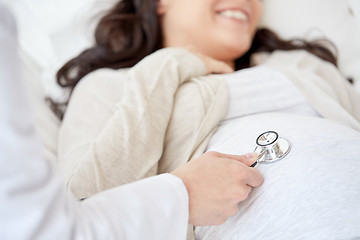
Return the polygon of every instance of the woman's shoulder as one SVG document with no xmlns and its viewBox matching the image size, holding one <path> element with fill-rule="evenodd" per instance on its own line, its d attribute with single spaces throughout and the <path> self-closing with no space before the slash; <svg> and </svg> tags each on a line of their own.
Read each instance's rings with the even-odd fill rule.
<svg viewBox="0 0 360 240">
<path fill-rule="evenodd" d="M 271 53 L 263 52 L 256 53 L 251 56 L 251 61 L 252 65 L 258 65 L 263 64 L 277 66 L 281 65 L 282 66 L 286 66 L 293 65 L 299 67 L 305 67 L 309 66 L 313 69 L 314 65 L 318 66 L 330 66 L 333 68 L 337 68 L 330 63 L 311 53 L 305 50 L 298 49 L 296 50 L 276 50 Z"/>
<path fill-rule="evenodd" d="M 90 73 L 81 79 L 78 85 L 80 87 L 100 87 L 107 84 L 118 84 L 124 80 L 129 69 L 128 68 L 118 69 L 101 68 L 94 71 Z"/>
<path fill-rule="evenodd" d="M 124 83 L 128 69 L 113 69 L 103 68 L 94 71 L 82 78 L 76 86 L 71 96 L 70 102 L 82 102 L 81 98 L 82 99 L 88 99 L 89 97 L 96 98 L 105 98 L 112 101 L 117 98 L 122 91 Z"/>
<path fill-rule="evenodd" d="M 116 88 L 121 87 L 122 84 L 126 77 L 128 70 L 127 68 L 121 69 L 117 69 L 101 68 L 90 73 L 81 79 L 74 90 L 74 94 L 79 91 L 85 91 L 94 90 L 98 91 L 103 89 Z"/>
</svg>

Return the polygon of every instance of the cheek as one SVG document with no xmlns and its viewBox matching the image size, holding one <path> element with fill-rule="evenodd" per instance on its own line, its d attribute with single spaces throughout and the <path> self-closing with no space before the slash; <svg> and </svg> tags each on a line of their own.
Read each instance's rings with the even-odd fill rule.
<svg viewBox="0 0 360 240">
<path fill-rule="evenodd" d="M 178 8 L 174 11 L 171 14 L 172 24 L 174 27 L 177 26 L 183 31 L 197 29 L 201 30 L 201 25 L 205 25 L 206 26 L 204 23 L 204 18 L 203 16 L 197 8 L 198 6 L 194 5 L 193 7 L 190 7 L 184 4 L 181 5 L 179 4 Z M 180 0 L 178 1 L 182 1 L 184 0 Z"/>
<path fill-rule="evenodd" d="M 195 41 L 199 38 L 203 38 L 205 36 L 203 35 L 208 35 L 212 28 L 213 24 L 210 20 L 208 16 L 206 16 L 203 14 L 199 14 L 196 12 L 188 12 L 187 14 L 182 16 L 182 19 L 177 19 L 179 28 L 178 30 L 182 32 L 184 38 L 193 39 L 191 40 Z"/>
<path fill-rule="evenodd" d="M 254 21 L 253 26 L 254 24 L 255 28 L 258 26 L 262 13 L 262 3 L 260 1 L 256 0 L 255 0 L 253 4 L 254 4 L 253 7 L 254 17 Z"/>
</svg>

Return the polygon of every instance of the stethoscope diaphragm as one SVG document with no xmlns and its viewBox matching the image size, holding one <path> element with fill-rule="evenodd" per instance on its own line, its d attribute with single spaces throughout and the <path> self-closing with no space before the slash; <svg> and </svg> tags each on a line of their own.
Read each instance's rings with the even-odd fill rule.
<svg viewBox="0 0 360 240">
<path fill-rule="evenodd" d="M 284 158 L 289 152 L 291 148 L 291 145 L 289 141 L 283 138 L 279 137 L 278 133 L 274 131 L 269 131 L 262 133 L 256 140 L 256 142 L 257 146 L 254 151 L 254 152 L 258 154 L 258 159 L 255 163 L 251 165 L 251 167 L 255 167 L 258 163 L 272 163 L 280 160 Z"/>
</svg>

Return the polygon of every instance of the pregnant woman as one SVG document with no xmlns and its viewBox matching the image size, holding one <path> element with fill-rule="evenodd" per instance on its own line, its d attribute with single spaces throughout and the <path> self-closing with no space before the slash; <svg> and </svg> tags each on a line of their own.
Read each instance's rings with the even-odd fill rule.
<svg viewBox="0 0 360 240">
<path fill-rule="evenodd" d="M 171 171 L 208 150 L 239 154 L 254 151 L 256 137 L 264 131 L 273 130 L 291 142 L 292 150 L 282 161 L 266 165 L 261 164 L 256 167 L 264 175 L 264 185 L 252 192 L 247 200 L 238 204 L 239 211 L 224 224 L 216 227 L 196 227 L 196 238 L 201 239 L 340 239 L 359 236 L 360 184 L 359 172 L 360 124 L 360 97 L 338 71 L 334 55 L 320 42 L 284 41 L 267 29 L 257 29 L 262 7 L 260 0 L 121 0 L 100 21 L 95 34 L 96 44 L 65 64 L 58 72 L 58 83 L 72 92 L 63 120 L 59 135 L 59 163 L 66 177 L 68 189 L 78 198 L 88 197 L 100 191 L 160 173 Z"/>
</svg>

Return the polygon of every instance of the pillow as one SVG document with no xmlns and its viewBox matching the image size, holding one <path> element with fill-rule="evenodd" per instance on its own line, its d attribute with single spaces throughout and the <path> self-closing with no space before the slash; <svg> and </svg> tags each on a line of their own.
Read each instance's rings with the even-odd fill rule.
<svg viewBox="0 0 360 240">
<path fill-rule="evenodd" d="M 27 92 L 29 101 L 33 107 L 34 115 L 35 128 L 39 137 L 40 137 L 43 147 L 42 148 L 44 156 L 49 160 L 53 162 L 57 162 L 57 140 L 58 132 L 60 124 L 60 120 L 54 114 L 45 101 L 45 97 L 43 85 L 39 79 L 39 68 L 29 56 L 24 52 L 20 51 L 20 56 L 22 60 L 24 69 L 23 73 L 23 77 Z"/>
<path fill-rule="evenodd" d="M 42 83 L 44 87 L 45 94 L 59 100 L 65 99 L 66 95 L 62 89 L 56 84 L 55 74 L 60 67 L 71 58 L 76 56 L 83 50 L 91 45 L 93 41 L 93 34 L 96 23 L 100 15 L 100 13 L 110 8 L 118 0 L 78 0 L 74 1 L 70 0 L 21 0 L 12 4 L 12 8 L 18 24 L 20 46 L 25 53 L 38 65 Z"/>
<path fill-rule="evenodd" d="M 348 3 L 351 11 L 351 13 L 356 19 L 358 27 L 360 27 L 360 1 L 356 0 L 347 0 Z"/>
<path fill-rule="evenodd" d="M 351 0 L 347 1 L 341 0 L 303 0 L 299 1 L 291 0 L 263 0 L 263 15 L 261 21 L 261 26 L 270 28 L 279 34 L 283 38 L 287 39 L 292 38 L 304 38 L 309 40 L 313 39 L 326 37 L 334 43 L 338 51 L 338 66 L 340 70 L 346 77 L 350 77 L 354 79 L 356 89 L 360 91 L 360 23 L 360 2 L 357 0 Z M 357 13 L 357 19 L 354 13 Z"/>
</svg>

